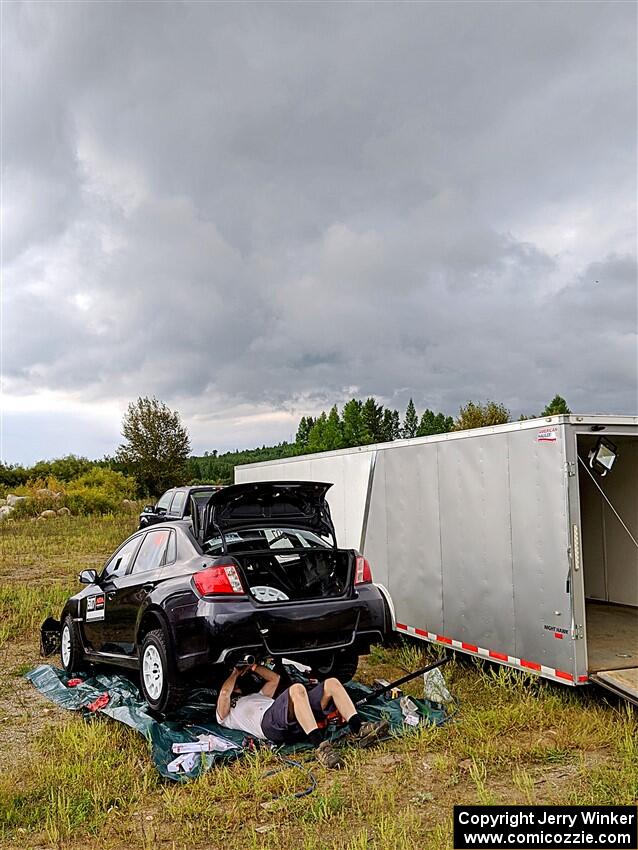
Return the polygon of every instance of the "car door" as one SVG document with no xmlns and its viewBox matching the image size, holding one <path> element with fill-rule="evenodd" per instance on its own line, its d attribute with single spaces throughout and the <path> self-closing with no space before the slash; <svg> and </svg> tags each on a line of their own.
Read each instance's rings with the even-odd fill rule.
<svg viewBox="0 0 638 850">
<path fill-rule="evenodd" d="M 183 516 L 185 506 L 187 498 L 187 492 L 183 490 L 177 490 L 174 496 L 166 517 L 172 519 L 181 519 Z"/>
<path fill-rule="evenodd" d="M 166 515 L 171 505 L 175 491 L 172 489 L 163 494 L 155 506 L 155 512 L 150 519 L 149 524 L 155 524 L 163 522 Z"/>
<path fill-rule="evenodd" d="M 146 532 L 126 575 L 117 576 L 113 582 L 113 586 L 107 592 L 107 602 L 110 611 L 109 630 L 110 651 L 129 656 L 136 657 L 136 628 L 139 610 L 144 604 L 146 598 L 166 575 L 163 568 L 176 560 L 175 532 L 167 528 L 155 528 Z"/>
<path fill-rule="evenodd" d="M 86 594 L 81 601 L 80 610 L 84 643 L 87 647 L 97 652 L 104 651 L 103 646 L 109 643 L 113 617 L 111 608 L 112 598 L 108 598 L 112 592 L 118 577 L 125 575 L 141 542 L 143 534 L 139 534 L 124 542 L 107 562 L 97 583 L 89 587 Z"/>
</svg>

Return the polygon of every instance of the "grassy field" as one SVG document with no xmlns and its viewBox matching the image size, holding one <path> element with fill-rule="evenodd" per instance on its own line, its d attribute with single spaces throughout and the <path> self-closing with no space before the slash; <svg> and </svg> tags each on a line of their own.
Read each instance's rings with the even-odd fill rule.
<svg viewBox="0 0 638 850">
<path fill-rule="evenodd" d="M 589 691 L 576 691 L 499 668 L 458 660 L 445 667 L 448 685 L 460 703 L 455 719 L 441 729 L 422 729 L 367 751 L 346 750 L 347 769 L 339 772 L 326 772 L 311 760 L 307 763 L 319 780 L 315 793 L 298 800 L 292 795 L 307 786 L 307 777 L 295 768 L 264 777 L 279 762 L 268 752 L 213 771 L 187 786 L 168 785 L 159 779 L 151 763 L 145 741 L 132 730 L 100 717 L 90 723 L 45 701 L 21 676 L 37 662 L 39 624 L 48 614 L 58 615 L 62 600 L 77 588 L 76 576 L 80 569 L 97 566 L 136 525 L 134 518 L 61 518 L 45 523 L 14 522 L 0 525 L 0 846 L 15 848 L 236 848 L 292 848 L 356 850 L 405 850 L 450 848 L 453 803 L 635 803 L 638 790 L 638 726 L 636 713 L 624 704 Z M 378 676 L 393 678 L 422 661 L 426 647 L 407 645 L 392 650 L 378 648 L 363 661 L 359 678 L 368 682 Z"/>
</svg>

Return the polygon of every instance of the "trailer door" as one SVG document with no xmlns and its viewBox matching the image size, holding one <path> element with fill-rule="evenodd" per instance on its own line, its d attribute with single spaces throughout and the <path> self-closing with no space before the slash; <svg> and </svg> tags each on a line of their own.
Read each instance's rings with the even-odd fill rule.
<svg viewBox="0 0 638 850">
<path fill-rule="evenodd" d="M 603 436 L 598 432 L 577 435 L 577 456 L 580 503 L 585 597 L 585 621 L 589 679 L 638 705 L 638 491 L 635 486 L 638 475 L 638 439 L 635 435 L 616 434 L 606 429 Z M 597 470 L 597 450 L 610 453 L 609 446 L 614 450 L 609 469 L 602 468 L 603 476 Z"/>
</svg>

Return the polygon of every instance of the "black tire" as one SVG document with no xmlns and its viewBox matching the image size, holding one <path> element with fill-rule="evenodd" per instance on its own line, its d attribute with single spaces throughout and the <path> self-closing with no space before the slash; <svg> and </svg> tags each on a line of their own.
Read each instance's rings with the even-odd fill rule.
<svg viewBox="0 0 638 850">
<path fill-rule="evenodd" d="M 63 621 L 60 634 L 61 638 L 60 652 L 62 665 L 68 674 L 81 670 L 84 662 L 84 654 L 78 628 L 71 615 L 67 615 Z"/>
<path fill-rule="evenodd" d="M 186 690 L 178 674 L 167 647 L 167 643 L 164 633 L 161 628 L 150 631 L 144 636 L 139 653 L 140 673 L 140 682 L 143 695 L 150 708 L 156 712 L 166 714 L 179 708 L 184 702 Z"/>
<path fill-rule="evenodd" d="M 332 677 L 336 678 L 344 684 L 354 678 L 358 667 L 359 656 L 354 652 L 346 650 L 339 650 L 324 658 L 321 663 L 312 664 L 312 672 L 320 681 Z"/>
</svg>

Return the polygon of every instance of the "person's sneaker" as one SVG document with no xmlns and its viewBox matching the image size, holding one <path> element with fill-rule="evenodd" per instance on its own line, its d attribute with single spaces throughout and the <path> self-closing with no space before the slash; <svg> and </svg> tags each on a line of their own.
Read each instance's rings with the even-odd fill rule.
<svg viewBox="0 0 638 850">
<path fill-rule="evenodd" d="M 383 738 L 389 733 L 389 721 L 384 719 L 380 721 L 372 721 L 364 722 L 357 733 L 350 733 L 347 738 L 347 742 L 358 747 L 369 747 Z"/>
<path fill-rule="evenodd" d="M 339 769 L 344 767 L 344 762 L 329 740 L 324 740 L 316 750 L 317 760 L 325 767 L 331 769 Z"/>
</svg>

